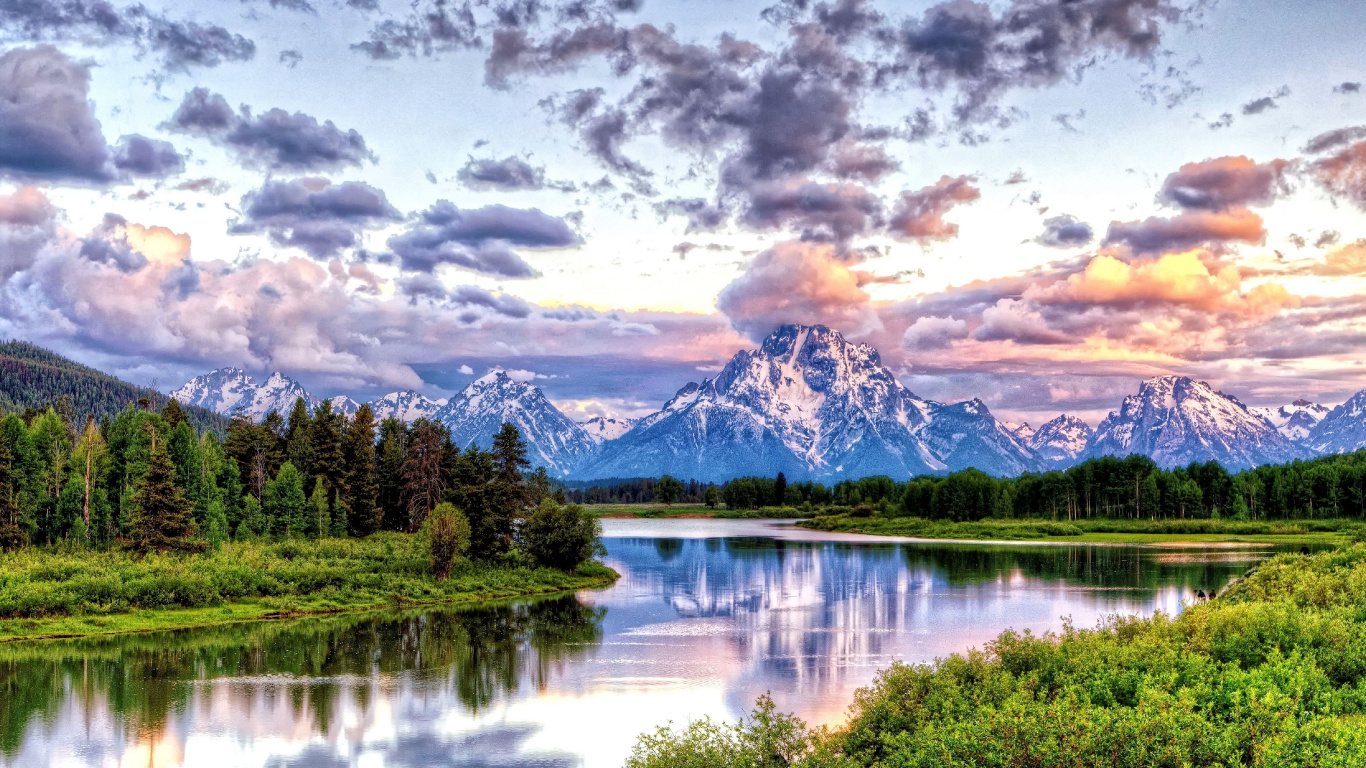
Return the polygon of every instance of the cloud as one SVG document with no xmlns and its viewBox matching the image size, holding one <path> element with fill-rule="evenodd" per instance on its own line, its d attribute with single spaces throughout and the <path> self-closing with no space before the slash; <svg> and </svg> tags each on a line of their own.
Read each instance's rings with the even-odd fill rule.
<svg viewBox="0 0 1366 768">
<path fill-rule="evenodd" d="M 1325 255 L 1323 262 L 1315 265 L 1310 270 L 1310 274 L 1331 277 L 1366 275 L 1366 239 L 1358 239 L 1339 248 Z"/>
<path fill-rule="evenodd" d="M 249 39 L 218 26 L 173 20 L 150 11 L 140 4 L 118 8 L 103 0 L 63 0 L 59 2 L 26 1 L 0 3 L 0 30 L 22 39 L 72 41 L 87 45 L 107 45 L 123 42 L 160 52 L 164 64 L 171 69 L 185 70 L 192 66 L 214 67 L 226 61 L 247 61 L 255 56 L 255 44 Z"/>
<path fill-rule="evenodd" d="M 984 310 L 981 316 L 981 323 L 973 334 L 973 338 L 979 341 L 1000 341 L 1007 340 L 1024 344 L 1062 344 L 1073 340 L 1069 334 L 1049 327 L 1048 322 L 1037 307 L 1025 301 L 1002 298 L 995 305 Z"/>
<path fill-rule="evenodd" d="M 1278 107 L 1278 102 L 1291 94 L 1289 86 L 1282 86 L 1273 94 L 1255 99 L 1241 106 L 1241 111 L 1244 116 L 1256 115 Z"/>
<path fill-rule="evenodd" d="M 500 160 L 494 159 L 476 159 L 471 157 L 457 173 L 457 179 L 471 189 L 504 191 L 537 190 L 549 187 L 562 191 L 575 191 L 575 184 L 565 182 L 547 181 L 544 168 L 534 166 L 514 156 L 509 156 Z"/>
<path fill-rule="evenodd" d="M 198 86 L 187 93 L 165 127 L 174 131 L 205 137 L 230 150 L 246 167 L 295 172 L 317 172 L 360 166 L 366 161 L 374 162 L 376 158 L 368 148 L 363 137 L 353 129 L 342 131 L 331 120 L 321 123 L 310 115 L 273 108 L 256 117 L 245 104 L 235 113 L 224 97 Z"/>
<path fill-rule="evenodd" d="M 871 306 L 869 294 L 864 289 L 868 275 L 850 268 L 834 245 L 791 241 L 778 244 L 758 255 L 744 273 L 721 291 L 716 306 L 727 317 L 734 328 L 754 340 L 760 340 L 779 325 L 795 322 L 824 324 L 856 337 L 882 326 Z"/>
<path fill-rule="evenodd" d="M 344 182 L 336 185 L 322 178 L 300 178 L 287 181 L 268 181 L 258 190 L 249 193 L 242 198 L 242 216 L 232 223 L 229 231 L 234 234 L 266 233 L 275 244 L 287 247 L 298 247 L 315 258 L 324 258 L 356 246 L 363 231 L 402 219 L 400 213 L 390 205 L 383 191 L 362 182 Z"/>
<path fill-rule="evenodd" d="M 1223 211 L 1237 206 L 1258 205 L 1269 205 L 1280 195 L 1289 191 L 1284 174 L 1290 163 L 1279 159 L 1259 164 L 1244 156 L 1228 156 L 1183 165 L 1180 169 L 1167 177 L 1158 195 L 1159 201 L 1188 209 Z"/>
<path fill-rule="evenodd" d="M 1266 235 L 1261 216 L 1243 207 L 1225 211 L 1194 210 L 1183 212 L 1173 217 L 1150 217 L 1142 221 L 1112 222 L 1103 241 L 1105 245 L 1124 244 L 1139 253 L 1157 253 L 1187 250 L 1206 243 L 1221 243 L 1237 241 L 1253 244 L 1264 244 Z"/>
<path fill-rule="evenodd" d="M 113 180 L 109 149 L 88 98 L 90 74 L 88 66 L 74 61 L 52 46 L 44 45 L 29 49 L 13 49 L 0 56 L 0 169 L 12 176 L 101 183 Z"/>
<path fill-rule="evenodd" d="M 954 340 L 968 338 L 968 325 L 963 319 L 945 317 L 927 316 L 918 318 L 906 329 L 901 341 L 901 347 L 910 350 L 942 349 L 949 347 Z"/>
<path fill-rule="evenodd" d="M 866 233 L 870 228 L 882 224 L 881 200 L 861 185 L 849 183 L 822 184 L 799 178 L 788 178 L 777 181 L 755 183 L 749 188 L 750 198 L 742 219 L 744 225 L 757 229 L 772 229 L 791 226 L 801 231 L 802 239 L 845 243 L 853 236 Z"/>
<path fill-rule="evenodd" d="M 185 167 L 185 159 L 171 143 L 134 134 L 121 137 L 119 144 L 114 147 L 112 160 L 114 168 L 127 174 L 160 178 L 182 172 Z"/>
<path fill-rule="evenodd" d="M 956 236 L 959 230 L 958 225 L 944 220 L 944 216 L 956 205 L 973 202 L 980 197 L 980 190 L 974 186 L 975 177 L 967 176 L 950 177 L 945 175 L 936 183 L 916 191 L 903 191 L 893 211 L 888 226 L 889 231 L 898 238 L 916 240 L 923 242 L 948 240 Z"/>
<path fill-rule="evenodd" d="M 531 248 L 561 248 L 577 245 L 580 241 L 564 219 L 548 215 L 537 209 L 517 209 L 497 204 L 477 209 L 460 209 L 448 201 L 441 200 L 419 214 L 414 224 L 406 231 L 390 237 L 387 243 L 405 270 L 431 272 L 440 264 L 450 264 L 477 272 L 511 278 L 535 277 L 538 273 L 512 250 L 512 246 Z"/>
<path fill-rule="evenodd" d="M 416 10 L 409 18 L 402 20 L 386 19 L 375 26 L 366 40 L 351 47 L 376 60 L 388 60 L 397 59 L 404 55 L 431 55 L 438 52 L 478 47 L 482 44 L 470 2 L 448 3 L 441 0 L 433 0 L 426 9 Z"/>
<path fill-rule="evenodd" d="M 1058 248 L 1073 248 L 1088 245 L 1094 238 L 1094 232 L 1090 225 L 1083 222 L 1070 215 L 1060 215 L 1044 220 L 1044 232 L 1035 238 L 1035 242 L 1047 247 Z"/>
<path fill-rule="evenodd" d="M 1333 92 L 1341 94 L 1355 94 L 1361 91 L 1362 86 L 1361 82 L 1347 81 L 1333 87 Z"/>
<path fill-rule="evenodd" d="M 1321 155 L 1308 164 L 1308 173 L 1314 180 L 1334 197 L 1347 199 L 1360 208 L 1366 211 L 1366 139 L 1366 125 L 1327 132 L 1312 139 L 1306 146 L 1306 152 Z"/>
</svg>

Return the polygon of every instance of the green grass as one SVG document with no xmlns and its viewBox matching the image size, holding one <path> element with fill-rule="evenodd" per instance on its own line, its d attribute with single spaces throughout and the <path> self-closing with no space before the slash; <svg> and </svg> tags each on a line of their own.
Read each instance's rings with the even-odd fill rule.
<svg viewBox="0 0 1366 768">
<path fill-rule="evenodd" d="M 585 505 L 586 510 L 601 517 L 632 517 L 645 519 L 691 517 L 726 519 L 789 519 L 809 517 L 814 514 L 795 507 L 766 507 L 754 510 L 730 509 L 723 507 L 712 508 L 696 504 L 676 504 L 671 506 L 658 503 L 644 503 L 640 504 L 607 504 Z"/>
<path fill-rule="evenodd" d="M 142 631 L 395 606 L 478 601 L 581 589 L 610 584 L 618 575 L 599 563 L 587 563 L 571 574 L 550 569 L 458 562 L 447 581 L 433 579 L 424 540 L 416 535 L 378 534 L 364 539 L 291 540 L 276 542 L 238 542 L 226 544 L 217 552 L 198 555 L 150 555 L 140 558 L 123 551 L 91 552 L 32 548 L 0 555 L 0 640 Z"/>
<path fill-rule="evenodd" d="M 1212 600 L 1190 606 L 1177 617 L 1110 618 L 1092 629 L 1065 628 L 1060 634 L 1003 633 L 983 648 L 921 665 L 895 664 L 854 697 L 847 725 L 838 731 L 813 730 L 762 700 L 751 719 L 736 725 L 702 721 L 677 729 L 665 728 L 641 738 L 627 768 L 687 768 L 714 764 L 803 768 L 926 768 L 942 766 L 1030 767 L 1034 768 L 1192 766 L 1266 768 L 1343 768 L 1366 765 L 1366 546 L 1354 546 L 1313 556 L 1281 555 L 1259 565 Z"/>
<path fill-rule="evenodd" d="M 1021 519 L 988 519 L 972 522 L 935 521 L 912 517 L 852 517 L 846 514 L 820 516 L 799 522 L 800 526 L 827 531 L 933 539 L 987 540 L 1050 540 L 1083 543 L 1162 543 L 1185 542 L 1221 543 L 1313 543 L 1342 542 L 1347 535 L 1357 536 L 1362 524 L 1358 521 L 1340 520 L 1250 522 L 1211 520 L 1101 520 L 1056 521 Z"/>
</svg>

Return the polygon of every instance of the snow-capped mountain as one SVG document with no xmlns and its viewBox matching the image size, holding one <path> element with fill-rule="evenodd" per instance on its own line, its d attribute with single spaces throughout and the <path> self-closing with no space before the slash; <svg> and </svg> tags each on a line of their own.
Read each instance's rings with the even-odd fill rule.
<svg viewBox="0 0 1366 768">
<path fill-rule="evenodd" d="M 1184 466 L 1192 462 L 1215 460 L 1230 470 L 1245 469 L 1259 464 L 1285 462 L 1300 456 L 1302 452 L 1264 418 L 1233 397 L 1215 391 L 1208 384 L 1177 376 L 1160 376 L 1143 382 L 1137 395 L 1126 396 L 1119 411 L 1110 413 L 1100 424 L 1086 451 L 1087 456 L 1144 454 L 1163 467 Z"/>
<path fill-rule="evenodd" d="M 311 410 L 320 402 L 296 381 L 278 372 L 272 373 L 264 384 L 259 384 L 240 368 L 223 368 L 194 378 L 169 395 L 182 404 L 201 407 L 225 415 L 242 415 L 257 421 L 273 410 L 286 417 L 297 399 L 303 397 Z"/>
<path fill-rule="evenodd" d="M 574 473 L 583 478 L 657 476 L 664 473 L 717 481 L 750 474 L 772 476 L 781 470 L 790 478 L 859 477 L 884 473 L 895 477 L 972 466 L 996 474 L 1014 474 L 1034 467 L 1033 457 L 1017 438 L 1003 427 L 978 400 L 948 406 L 920 399 L 898 382 L 870 345 L 849 343 L 837 332 L 823 326 L 786 325 L 773 332 L 758 349 L 738 352 L 715 378 L 686 385 L 656 413 L 643 418 L 625 435 L 604 444 L 601 456 Z"/>
<path fill-rule="evenodd" d="M 580 423 L 581 428 L 597 444 L 616 439 L 630 431 L 636 425 L 636 420 L 621 418 L 622 419 L 599 416 Z"/>
<path fill-rule="evenodd" d="M 359 408 L 360 404 L 348 396 L 344 395 L 331 397 L 330 401 L 333 411 L 342 413 L 348 416 L 354 416 Z"/>
<path fill-rule="evenodd" d="M 1063 414 L 1043 424 L 1029 437 L 1028 446 L 1040 462 L 1048 468 L 1063 468 L 1074 464 L 1085 451 L 1094 434 L 1094 430 L 1085 422 L 1073 416 Z"/>
<path fill-rule="evenodd" d="M 1022 422 L 1017 424 L 1013 422 L 1005 421 L 1001 425 L 1018 440 L 1024 444 L 1028 444 L 1032 439 L 1036 431 L 1028 422 Z"/>
<path fill-rule="evenodd" d="M 1305 440 L 1313 429 L 1331 410 L 1328 406 L 1302 399 L 1298 399 L 1290 404 L 1278 408 L 1270 407 L 1256 407 L 1249 409 L 1265 418 L 1283 435 L 1292 441 L 1299 442 Z"/>
<path fill-rule="evenodd" d="M 534 466 L 543 466 L 554 475 L 563 476 L 593 453 L 597 446 L 580 425 L 567 417 L 545 398 L 540 389 L 527 383 L 516 381 L 498 369 L 474 381 L 433 414 L 432 418 L 448 427 L 456 445 L 463 449 L 473 444 L 485 449 L 491 448 L 493 437 L 506 421 L 518 428 L 528 447 L 528 458 Z"/>
<path fill-rule="evenodd" d="M 410 423 L 420 418 L 430 418 L 447 403 L 447 399 L 432 400 L 412 390 L 390 393 L 372 402 L 371 406 L 377 420 L 396 418 L 401 421 Z"/>
<path fill-rule="evenodd" d="M 1305 443 L 1314 451 L 1320 453 L 1343 453 L 1355 451 L 1366 446 L 1366 390 L 1362 390 L 1344 403 L 1334 408 L 1317 423 L 1306 438 Z"/>
</svg>

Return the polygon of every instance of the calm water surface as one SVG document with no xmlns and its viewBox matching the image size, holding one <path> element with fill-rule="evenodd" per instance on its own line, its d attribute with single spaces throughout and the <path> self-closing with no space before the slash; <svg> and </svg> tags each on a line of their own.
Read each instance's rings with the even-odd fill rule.
<svg viewBox="0 0 1366 768">
<path fill-rule="evenodd" d="M 1200 589 L 1218 588 L 1270 550 L 924 543 L 812 532 L 768 522 L 692 520 L 606 520 L 607 561 L 624 576 L 613 588 L 551 599 L 471 609 L 354 616 L 131 636 L 109 640 L 0 645 L 0 766 L 423 766 L 619 767 L 640 731 L 705 715 L 734 720 L 768 690 L 780 706 L 816 723 L 840 723 L 854 692 L 894 661 L 920 662 L 981 645 L 1005 629 L 1057 630 L 1066 618 L 1085 627 L 1108 615 L 1178 611 Z"/>
</svg>

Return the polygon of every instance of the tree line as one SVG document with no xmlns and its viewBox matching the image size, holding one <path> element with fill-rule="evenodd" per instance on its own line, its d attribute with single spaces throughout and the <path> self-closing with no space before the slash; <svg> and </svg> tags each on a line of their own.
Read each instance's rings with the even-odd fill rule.
<svg viewBox="0 0 1366 768">
<path fill-rule="evenodd" d="M 1102 518 L 1171 519 L 1221 518 L 1247 520 L 1366 518 L 1366 449 L 1231 473 L 1216 462 L 1194 463 L 1182 468 L 1162 469 L 1146 456 L 1093 458 L 1065 470 L 998 478 L 973 469 L 937 476 L 921 476 L 900 482 L 885 476 L 840 481 L 829 486 L 813 482 L 787 482 L 781 472 L 776 478 L 742 477 L 723 484 L 706 501 L 711 507 L 721 503 L 732 509 L 755 509 L 767 506 L 822 508 L 839 507 L 942 520 L 969 521 L 990 517 L 1071 520 Z"/>
<path fill-rule="evenodd" d="M 98 547 L 117 545 L 144 550 L 200 550 L 237 537 L 361 537 L 379 531 L 420 531 L 436 515 L 431 531 L 435 548 L 487 561 L 516 551 L 532 553 L 539 563 L 571 568 L 592 556 L 597 540 L 597 521 L 566 501 L 541 468 L 530 474 L 525 445 L 514 425 L 504 424 L 488 450 L 456 447 L 444 425 L 423 418 L 408 425 L 394 418 L 377 420 L 368 404 L 349 417 L 324 400 L 312 412 L 301 397 L 286 417 L 272 411 L 260 422 L 233 417 L 221 442 L 213 429 L 197 430 L 175 399 L 156 412 L 145 401 L 99 423 L 92 414 L 79 424 L 54 407 L 0 417 L 0 548 L 68 543 Z"/>
</svg>

